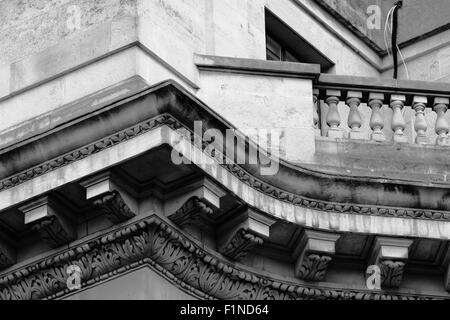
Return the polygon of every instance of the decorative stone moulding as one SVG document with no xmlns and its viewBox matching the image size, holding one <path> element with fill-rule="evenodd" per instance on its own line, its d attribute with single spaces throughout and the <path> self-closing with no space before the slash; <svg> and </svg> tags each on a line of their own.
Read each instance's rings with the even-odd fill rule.
<svg viewBox="0 0 450 320">
<path fill-rule="evenodd" d="M 49 195 L 30 202 L 20 207 L 18 210 L 24 213 L 25 225 L 29 225 L 34 230 L 39 233 L 42 239 L 49 244 L 50 247 L 55 248 L 59 247 L 64 244 L 68 243 L 76 238 L 76 232 L 74 223 L 70 219 L 67 213 L 71 211 L 53 196 Z"/>
<path fill-rule="evenodd" d="M 381 286 L 383 289 L 390 288 L 398 288 L 400 285 L 402 280 L 404 268 L 407 261 L 409 248 L 414 240 L 395 238 L 377 237 L 373 249 L 369 263 L 369 265 L 378 265 L 381 272 Z"/>
<path fill-rule="evenodd" d="M 69 248 L 55 256 L 48 257 L 29 265 L 0 276 L 0 300 L 61 299 L 72 292 L 67 287 L 68 274 L 66 272 L 68 265 L 78 265 L 81 270 L 81 290 L 94 286 L 99 282 L 147 266 L 194 297 L 203 299 L 256 300 L 304 300 L 327 299 L 366 300 L 415 300 L 442 299 L 442 297 L 398 292 L 375 292 L 367 290 L 329 288 L 325 286 L 320 287 L 260 275 L 256 272 L 241 268 L 238 264 L 225 261 L 215 254 L 205 250 L 157 216 L 152 216 L 126 226 L 122 226 L 101 236 Z"/>
<path fill-rule="evenodd" d="M 167 217 L 179 227 L 185 227 L 191 225 L 196 225 L 200 224 L 203 216 L 207 216 L 212 214 L 213 210 L 206 201 L 201 199 L 196 196 L 193 196 L 186 201 L 183 206 Z"/>
<path fill-rule="evenodd" d="M 205 178 L 201 178 L 184 186 L 175 192 L 167 195 L 164 204 L 164 210 L 168 218 L 177 225 L 182 228 L 192 226 L 198 229 L 208 232 L 212 232 L 214 217 L 222 213 L 221 204 L 222 199 L 227 193 L 215 184 L 209 179 Z"/>
<path fill-rule="evenodd" d="M 401 208 L 380 206 L 359 204 L 344 204 L 336 202 L 331 202 L 307 198 L 275 187 L 253 176 L 237 164 L 224 164 L 223 167 L 229 171 L 244 183 L 257 190 L 280 200 L 292 203 L 299 206 L 331 212 L 357 214 L 375 216 L 382 216 L 419 219 L 441 221 L 450 221 L 450 212 L 445 211 L 410 208 Z M 179 129 L 182 125 L 179 121 L 167 114 L 163 114 L 132 127 L 105 138 L 98 142 L 93 143 L 85 147 L 76 150 L 55 160 L 46 162 L 30 170 L 26 173 L 16 175 L 0 181 L 0 191 L 16 186 L 28 180 L 49 172 L 104 150 L 115 145 L 133 138 L 138 135 L 160 127 L 166 125 L 173 129 Z M 168 212 L 174 212 L 175 208 Z"/>
<path fill-rule="evenodd" d="M 298 247 L 294 253 L 297 257 L 295 265 L 295 276 L 298 278 L 309 281 L 321 281 L 325 279 L 326 274 L 329 263 L 330 263 L 335 252 L 335 246 L 336 242 L 340 237 L 340 235 L 336 234 L 308 230 L 304 230 L 302 237 L 300 239 Z"/>
<path fill-rule="evenodd" d="M 164 210 L 166 214 L 171 216 L 180 208 L 187 203 L 188 199 L 195 197 L 211 210 L 209 216 L 221 210 L 221 199 L 227 194 L 225 190 L 218 186 L 208 178 L 200 178 L 178 189 L 177 191 L 167 194 L 165 198 L 167 200 L 164 204 Z"/>
<path fill-rule="evenodd" d="M 86 190 L 86 200 L 93 200 L 93 205 L 99 210 L 113 223 L 119 223 L 136 216 L 136 215 L 130 208 L 125 201 L 120 187 L 117 178 L 109 172 L 105 172 L 83 181 L 80 183 Z"/>
<path fill-rule="evenodd" d="M 225 222 L 217 229 L 218 239 L 218 251 L 225 256 L 230 259 L 239 261 L 243 259 L 252 249 L 263 244 L 265 238 L 270 238 L 270 227 L 277 221 L 253 210 L 247 207 L 245 211 L 239 214 Z"/>
<path fill-rule="evenodd" d="M 237 164 L 224 164 L 223 168 L 229 171 L 244 183 L 257 190 L 282 201 L 290 202 L 298 206 L 332 212 L 377 216 L 383 216 L 442 221 L 450 221 L 450 212 L 446 211 L 432 210 L 420 208 L 403 208 L 371 205 L 342 203 L 325 201 L 318 199 L 309 198 L 280 189 L 253 176 Z M 179 121 L 172 116 L 167 114 L 162 114 L 107 137 L 52 160 L 43 163 L 25 172 L 20 173 L 7 178 L 0 181 L 0 191 L 8 189 L 74 162 L 80 160 L 109 148 L 164 125 L 176 130 L 184 126 Z"/>
</svg>

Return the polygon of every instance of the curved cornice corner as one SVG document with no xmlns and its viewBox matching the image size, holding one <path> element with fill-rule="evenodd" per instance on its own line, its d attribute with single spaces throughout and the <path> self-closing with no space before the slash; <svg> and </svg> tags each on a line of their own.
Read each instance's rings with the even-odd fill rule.
<svg viewBox="0 0 450 320">
<path fill-rule="evenodd" d="M 253 300 L 341 299 L 354 300 L 373 300 L 390 299 L 414 300 L 443 299 L 437 296 L 383 292 L 371 292 L 366 290 L 340 289 L 309 285 L 291 281 L 281 280 L 242 268 L 225 260 L 215 253 L 201 248 L 177 229 L 157 216 L 153 215 L 92 240 L 78 245 L 58 254 L 0 277 L 0 300 L 40 299 L 56 299 L 63 298 L 75 292 L 70 290 L 67 285 L 68 276 L 66 270 L 70 265 L 78 266 L 81 271 L 81 290 L 147 265 L 183 290 L 195 297 L 210 299 Z"/>
</svg>

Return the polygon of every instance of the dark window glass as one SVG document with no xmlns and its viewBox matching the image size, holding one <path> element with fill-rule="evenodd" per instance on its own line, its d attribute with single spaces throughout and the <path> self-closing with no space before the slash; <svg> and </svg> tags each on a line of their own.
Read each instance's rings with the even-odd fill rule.
<svg viewBox="0 0 450 320">
<path fill-rule="evenodd" d="M 267 35 L 266 40 L 266 47 L 267 55 L 269 60 L 276 60 L 280 61 L 282 60 L 283 50 L 282 46 L 275 40 L 271 37 Z"/>
<path fill-rule="evenodd" d="M 288 49 L 281 44 L 281 43 L 274 39 L 274 37 L 267 35 L 266 38 L 266 52 L 267 60 L 279 61 L 300 62 L 300 60 L 287 50 Z"/>
<path fill-rule="evenodd" d="M 299 59 L 298 59 L 288 51 L 286 51 L 285 57 L 285 61 L 292 62 L 300 62 Z"/>
</svg>

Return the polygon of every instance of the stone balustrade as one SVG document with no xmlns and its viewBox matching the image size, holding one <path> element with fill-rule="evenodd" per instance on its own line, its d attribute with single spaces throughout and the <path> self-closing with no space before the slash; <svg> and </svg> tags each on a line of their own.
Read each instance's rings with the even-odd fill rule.
<svg viewBox="0 0 450 320">
<path fill-rule="evenodd" d="M 366 78 L 321 75 L 316 83 L 313 91 L 314 99 L 314 126 L 317 135 L 336 139 L 369 140 L 377 142 L 409 143 L 418 145 L 433 144 L 441 146 L 450 146 L 449 135 L 450 128 L 449 121 L 450 113 L 446 113 L 449 106 L 450 86 L 441 83 L 410 81 L 397 81 Z"/>
</svg>

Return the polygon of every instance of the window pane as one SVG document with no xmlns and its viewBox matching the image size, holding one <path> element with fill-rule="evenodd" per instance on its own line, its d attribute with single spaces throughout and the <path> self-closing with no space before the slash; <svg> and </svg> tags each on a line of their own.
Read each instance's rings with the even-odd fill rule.
<svg viewBox="0 0 450 320">
<path fill-rule="evenodd" d="M 297 58 L 288 51 L 286 51 L 285 61 L 292 62 L 300 62 Z"/>
<path fill-rule="evenodd" d="M 281 59 L 274 54 L 269 50 L 266 50 L 266 59 L 272 61 L 280 61 Z"/>
<path fill-rule="evenodd" d="M 270 51 L 271 60 L 281 60 L 282 54 L 282 49 L 281 45 L 274 40 L 274 39 L 267 35 L 266 38 L 266 47 L 268 54 L 267 54 L 269 57 L 269 53 Z"/>
</svg>

